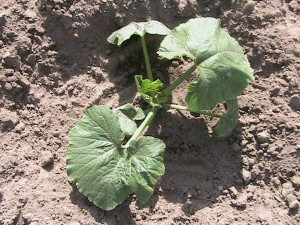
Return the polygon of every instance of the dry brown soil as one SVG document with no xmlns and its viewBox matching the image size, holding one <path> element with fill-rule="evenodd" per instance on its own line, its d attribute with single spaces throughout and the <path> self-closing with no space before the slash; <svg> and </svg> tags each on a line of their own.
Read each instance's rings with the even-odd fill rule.
<svg viewBox="0 0 300 225">
<path fill-rule="evenodd" d="M 286 224 L 293 225 L 300 224 L 299 202 L 300 174 L 300 101 L 299 97 L 300 41 L 300 0 L 258 0 L 254 1 L 232 0 L 150 0 L 113 1 L 109 0 L 0 0 L 0 7 L 0 217 L 0 225 L 77 225 L 116 224 L 159 225 L 202 224 L 207 225 Z M 215 141 L 209 137 L 209 119 L 175 111 L 161 111 L 148 133 L 164 140 L 168 146 L 165 155 L 166 173 L 160 180 L 153 196 L 146 205 L 139 204 L 133 196 L 112 211 L 101 210 L 88 201 L 69 180 L 66 173 L 66 151 L 68 147 L 68 132 L 80 119 L 87 108 L 99 104 L 115 107 L 130 102 L 141 103 L 134 84 L 133 74 L 146 74 L 139 41 L 133 40 L 123 48 L 117 48 L 107 43 L 106 39 L 112 32 L 133 21 L 159 20 L 171 28 L 191 18 L 209 16 L 221 19 L 223 25 L 242 45 L 255 71 L 255 79 L 239 98 L 240 116 L 239 125 L 227 140 Z M 151 47 L 151 58 L 156 76 L 170 83 L 187 67 L 182 59 L 171 62 L 159 59 Z M 186 89 L 183 84 L 173 96 L 173 101 L 182 104 Z M 155 47 L 159 40 L 148 37 Z"/>
</svg>

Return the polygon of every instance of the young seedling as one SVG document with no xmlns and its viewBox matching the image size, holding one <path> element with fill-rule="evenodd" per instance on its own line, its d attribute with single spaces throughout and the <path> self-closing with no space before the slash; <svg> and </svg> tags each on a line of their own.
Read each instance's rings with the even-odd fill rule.
<svg viewBox="0 0 300 225">
<path fill-rule="evenodd" d="M 239 116 L 237 98 L 254 78 L 249 62 L 238 42 L 220 27 L 220 21 L 213 18 L 195 18 L 170 30 L 159 22 L 155 21 L 132 23 L 115 32 L 108 38 L 109 42 L 119 46 L 133 35 L 140 35 L 147 71 L 147 79 L 140 75 L 135 76 L 137 88 L 143 98 L 149 105 L 151 111 L 145 116 L 143 110 L 128 104 L 112 110 L 103 105 L 90 107 L 79 123 L 70 131 L 69 138 L 70 145 L 67 154 L 67 172 L 72 181 L 76 184 L 80 192 L 87 196 L 89 200 L 102 209 L 109 210 L 114 208 L 125 200 L 133 192 L 141 203 L 147 202 L 152 195 L 157 181 L 164 173 L 165 169 L 163 159 L 163 155 L 166 146 L 163 141 L 157 138 L 142 135 L 146 129 L 151 123 L 159 110 L 173 109 L 189 111 L 209 116 L 220 118 L 213 130 L 213 135 L 217 138 L 225 138 L 230 134 L 237 124 Z M 145 39 L 146 34 L 166 35 L 159 48 L 158 55 L 171 60 L 183 56 L 193 59 L 193 65 L 173 83 L 167 87 L 158 79 L 154 80 L 152 72 Z M 169 96 L 182 82 L 192 75 L 192 73 L 197 73 L 197 79 L 189 84 L 186 99 L 187 106 L 180 106 L 167 101 Z M 209 111 L 219 103 L 227 102 L 227 112 L 223 115 L 215 114 Z M 136 121 L 141 121 L 138 127 Z"/>
</svg>

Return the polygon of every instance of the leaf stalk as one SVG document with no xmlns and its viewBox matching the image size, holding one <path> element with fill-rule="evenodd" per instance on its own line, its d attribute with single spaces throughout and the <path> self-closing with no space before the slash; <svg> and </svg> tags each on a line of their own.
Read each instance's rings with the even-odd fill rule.
<svg viewBox="0 0 300 225">
<path fill-rule="evenodd" d="M 148 113 L 146 117 L 141 124 L 137 129 L 135 132 L 123 147 L 126 148 L 128 148 L 130 144 L 130 142 L 136 140 L 143 132 L 151 123 L 155 117 L 157 113 L 159 108 L 155 107 L 154 108 L 153 107 L 149 113 Z"/>
<path fill-rule="evenodd" d="M 145 36 L 141 36 L 141 39 L 143 51 L 145 62 L 146 64 L 147 76 L 150 81 L 153 81 L 153 75 L 152 73 L 150 61 L 147 49 L 146 41 L 145 40 Z"/>
<path fill-rule="evenodd" d="M 174 90 L 185 80 L 190 76 L 191 76 L 192 72 L 197 68 L 197 66 L 195 63 L 194 65 L 178 78 L 169 86 L 162 92 L 167 96 L 169 96 L 172 92 Z"/>
<path fill-rule="evenodd" d="M 183 106 L 174 104 L 165 104 L 164 106 L 169 108 L 172 109 L 181 110 L 188 111 L 196 113 L 198 113 L 209 116 L 213 117 L 222 118 L 222 115 L 217 114 L 209 112 L 202 110 L 197 110 L 197 111 L 189 109 L 187 106 Z"/>
</svg>

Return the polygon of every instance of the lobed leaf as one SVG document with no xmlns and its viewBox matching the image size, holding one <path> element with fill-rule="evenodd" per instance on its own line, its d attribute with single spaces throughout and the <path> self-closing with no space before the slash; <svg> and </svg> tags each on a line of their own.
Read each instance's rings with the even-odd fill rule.
<svg viewBox="0 0 300 225">
<path fill-rule="evenodd" d="M 239 116 L 238 105 L 238 103 L 237 99 L 232 99 L 234 100 L 228 100 L 227 103 L 227 111 L 223 116 L 213 128 L 213 136 L 219 139 L 225 138 L 230 135 L 233 130 L 237 125 Z"/>
<path fill-rule="evenodd" d="M 145 101 L 149 103 L 150 105 L 154 107 L 159 107 L 160 105 L 161 100 L 162 102 L 166 100 L 166 98 L 161 91 L 163 87 L 163 83 L 158 79 L 154 81 L 150 81 L 149 79 L 142 79 L 144 78 L 140 75 L 136 75 L 135 78 L 138 90 Z"/>
<path fill-rule="evenodd" d="M 222 52 L 214 55 L 206 60 L 198 66 L 198 80 L 189 84 L 188 88 L 188 92 L 186 97 L 186 101 L 190 109 L 194 110 L 211 109 L 217 104 L 236 97 L 241 94 L 246 87 L 253 79 L 253 71 L 250 67 L 247 58 L 243 55 L 231 52 Z"/>
<path fill-rule="evenodd" d="M 108 37 L 107 41 L 112 44 L 119 46 L 125 41 L 129 39 L 133 35 L 144 36 L 146 33 L 160 35 L 167 35 L 170 31 L 170 29 L 168 28 L 163 24 L 159 22 L 154 20 L 151 20 L 147 22 L 133 22 L 126 26 L 114 32 Z"/>
<path fill-rule="evenodd" d="M 161 140 L 151 137 L 143 137 L 136 141 L 127 149 L 121 147 L 125 136 L 120 127 L 118 118 L 110 109 L 105 106 L 96 106 L 89 109 L 78 124 L 69 133 L 70 145 L 67 154 L 67 172 L 72 181 L 74 181 L 80 192 L 87 196 L 89 200 L 102 209 L 109 210 L 114 208 L 125 200 L 130 193 L 135 193 L 140 202 L 145 203 L 153 195 L 153 190 L 158 178 L 164 174 L 163 154 L 165 149 L 165 145 Z"/>
<path fill-rule="evenodd" d="M 197 66 L 198 74 L 198 78 L 196 82 L 192 82 L 189 86 L 186 101 L 190 109 L 194 111 L 200 110 L 211 109 L 217 104 L 235 98 L 241 94 L 249 82 L 254 80 L 253 74 L 253 70 L 250 66 L 248 60 L 238 42 L 220 27 L 220 20 L 212 18 L 197 18 L 190 20 L 186 23 L 180 25 L 172 30 L 170 34 L 165 37 L 161 44 L 158 54 L 169 59 L 186 56 L 194 60 Z"/>
</svg>

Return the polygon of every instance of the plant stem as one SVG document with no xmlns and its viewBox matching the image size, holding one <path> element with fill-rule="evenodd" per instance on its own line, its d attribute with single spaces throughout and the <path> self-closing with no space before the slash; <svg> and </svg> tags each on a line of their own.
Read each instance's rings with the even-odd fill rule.
<svg viewBox="0 0 300 225">
<path fill-rule="evenodd" d="M 197 111 L 190 110 L 187 106 L 183 106 L 174 104 L 165 104 L 167 105 L 163 105 L 165 106 L 172 109 L 183 110 L 192 112 L 197 113 L 198 113 L 209 116 L 213 117 L 217 117 L 220 118 L 223 116 L 221 115 L 220 115 L 209 112 L 201 110 Z"/>
<path fill-rule="evenodd" d="M 188 78 L 197 67 L 198 66 L 194 64 L 192 67 L 183 74 L 162 92 L 167 96 L 170 95 L 175 88 L 179 86 L 182 82 Z"/>
<path fill-rule="evenodd" d="M 151 81 L 153 81 L 153 77 L 152 73 L 151 66 L 148 53 L 146 44 L 145 37 L 143 36 L 141 36 L 141 40 L 142 44 L 144 57 L 146 65 L 147 75 L 148 79 Z"/>
<path fill-rule="evenodd" d="M 159 108 L 156 107 L 152 108 L 150 112 L 149 112 L 144 120 L 131 137 L 123 147 L 125 148 L 129 147 L 130 142 L 137 139 L 150 124 L 152 122 L 158 111 L 158 109 Z"/>
</svg>

